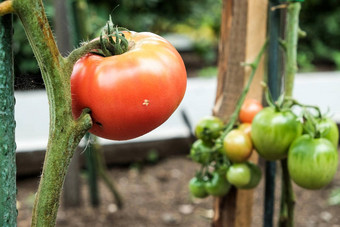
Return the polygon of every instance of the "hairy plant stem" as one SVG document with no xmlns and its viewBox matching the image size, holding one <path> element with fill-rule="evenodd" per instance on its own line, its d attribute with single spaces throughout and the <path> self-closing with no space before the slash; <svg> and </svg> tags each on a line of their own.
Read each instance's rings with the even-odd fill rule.
<svg viewBox="0 0 340 227">
<path fill-rule="evenodd" d="M 91 127 L 92 123 L 90 115 L 86 111 L 75 121 L 72 116 L 71 102 L 70 77 L 75 60 L 69 61 L 61 56 L 57 47 L 47 19 L 45 13 L 43 5 L 41 0 L 13 0 L 13 8 L 15 12 L 19 17 L 24 27 L 27 36 L 39 65 L 46 89 L 49 103 L 50 121 L 49 137 L 43 170 L 39 186 L 34 205 L 32 219 L 32 226 L 55 226 L 56 219 L 62 187 L 69 163 L 73 155 L 74 150 L 85 133 Z"/>
<path fill-rule="evenodd" d="M 299 16 L 301 5 L 299 2 L 290 2 L 287 8 L 287 16 L 285 38 L 285 47 L 286 52 L 285 61 L 286 65 L 285 66 L 285 93 L 286 97 L 291 97 L 293 93 L 293 90 L 295 75 L 297 71 L 297 48 L 299 32 Z M 292 186 L 292 183 L 289 174 L 287 164 L 287 159 L 281 160 L 282 174 L 282 201 L 279 222 L 279 227 L 294 227 L 294 212 L 295 198 Z"/>
<path fill-rule="evenodd" d="M 292 96 L 293 92 L 294 83 L 295 75 L 297 71 L 297 49 L 299 33 L 299 15 L 301 7 L 301 3 L 297 2 L 291 2 L 287 7 L 287 13 L 285 39 L 286 54 L 285 61 L 286 65 L 285 66 L 285 84 L 284 82 L 285 90 L 285 96 L 288 97 Z"/>
</svg>

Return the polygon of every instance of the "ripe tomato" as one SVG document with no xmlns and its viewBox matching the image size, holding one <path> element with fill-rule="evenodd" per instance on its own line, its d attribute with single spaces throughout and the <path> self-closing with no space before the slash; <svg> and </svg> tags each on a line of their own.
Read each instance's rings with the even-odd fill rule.
<svg viewBox="0 0 340 227">
<path fill-rule="evenodd" d="M 212 176 L 209 180 L 205 182 L 205 189 L 209 195 L 216 196 L 222 196 L 226 195 L 229 191 L 231 187 L 230 183 L 226 180 L 225 175 L 223 175 L 217 172 L 213 172 L 212 175 Z"/>
<path fill-rule="evenodd" d="M 223 129 L 224 125 L 222 121 L 218 118 L 214 116 L 208 116 L 203 118 L 197 123 L 197 124 L 195 128 L 195 134 L 198 139 L 202 139 L 204 142 L 209 143 L 213 143 L 213 142 L 220 134 Z"/>
<path fill-rule="evenodd" d="M 256 114 L 263 109 L 263 108 L 262 104 L 258 101 L 254 99 L 246 99 L 242 105 L 240 110 L 239 117 L 240 121 L 243 123 L 252 123 L 252 121 Z"/>
<path fill-rule="evenodd" d="M 266 107 L 257 114 L 252 123 L 251 136 L 254 146 L 258 153 L 264 158 L 268 160 L 276 160 L 286 158 L 290 144 L 298 137 L 302 134 L 302 124 L 298 120 L 296 116 L 292 111 L 288 110 L 284 110 L 281 112 L 275 110 L 275 108 L 270 107 Z"/>
<path fill-rule="evenodd" d="M 234 129 L 229 132 L 225 137 L 223 141 L 223 144 L 226 155 L 229 159 L 230 161 L 235 162 L 243 162 L 247 160 L 250 156 L 252 152 L 252 143 L 250 137 L 243 132 L 243 131 L 236 129 Z"/>
<path fill-rule="evenodd" d="M 204 198 L 208 196 L 208 194 L 205 189 L 205 182 L 203 180 L 196 177 L 194 177 L 190 180 L 189 185 L 189 190 L 192 195 L 197 198 Z"/>
<path fill-rule="evenodd" d="M 323 118 L 318 122 L 318 126 L 317 126 L 321 133 L 320 132 L 322 138 L 328 139 L 336 148 L 338 147 L 339 139 L 339 132 L 338 128 L 336 124 L 332 119 L 328 118 Z"/>
<path fill-rule="evenodd" d="M 337 150 L 330 141 L 324 138 L 319 138 L 315 139 L 307 135 L 303 135 L 294 141 L 291 146 L 289 150 L 288 157 L 288 169 L 291 177 L 294 182 L 298 185 L 304 188 L 311 189 L 319 189 L 325 186 L 331 182 L 337 170 L 338 164 L 338 154 Z"/>
<path fill-rule="evenodd" d="M 196 140 L 193 144 L 190 151 L 190 157 L 195 161 L 202 164 L 206 164 L 210 162 L 211 155 L 212 151 L 210 147 L 205 143 L 202 140 L 198 139 L 200 140 Z"/>
<path fill-rule="evenodd" d="M 140 33 L 132 32 L 125 32 L 125 36 L 131 45 L 128 51 L 122 54 L 109 57 L 104 57 L 92 54 L 88 54 L 77 61 L 74 66 L 71 78 L 72 108 L 74 117 L 78 118 L 84 108 L 90 108 L 93 122 L 93 126 L 90 130 L 91 133 L 104 138 L 116 140 L 124 140 L 134 138 L 142 135 L 156 128 L 169 118 L 179 105 L 184 95 L 186 88 L 186 70 L 182 58 L 173 46 L 163 38 L 154 34 L 144 32 Z"/>
<path fill-rule="evenodd" d="M 230 183 L 238 188 L 243 189 L 251 189 L 256 187 L 259 183 L 261 179 L 262 174 L 260 169 L 256 164 L 249 162 L 245 162 L 243 163 L 236 163 L 231 165 L 227 172 L 226 177 L 228 181 Z"/>
</svg>

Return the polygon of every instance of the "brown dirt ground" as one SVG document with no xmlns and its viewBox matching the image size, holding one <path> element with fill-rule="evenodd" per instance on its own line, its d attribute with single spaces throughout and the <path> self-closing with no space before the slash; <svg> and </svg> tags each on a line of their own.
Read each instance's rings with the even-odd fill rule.
<svg viewBox="0 0 340 227">
<path fill-rule="evenodd" d="M 183 155 L 164 159 L 153 165 L 145 165 L 139 170 L 132 168 L 113 167 L 109 169 L 109 174 L 115 181 L 124 200 L 125 207 L 121 210 L 117 210 L 113 199 L 106 186 L 100 181 L 100 193 L 101 203 L 98 208 L 92 208 L 89 204 L 87 183 L 85 178 L 82 174 L 82 207 L 66 209 L 62 203 L 57 218 L 57 227 L 79 226 L 104 227 L 108 226 L 123 227 L 164 227 L 168 226 L 195 227 L 206 227 L 210 225 L 213 212 L 212 208 L 213 198 L 207 198 L 202 200 L 192 199 L 189 195 L 187 185 L 189 179 L 193 176 L 198 166 Z M 310 191 L 295 187 L 295 191 L 297 200 L 295 217 L 296 227 L 340 227 L 340 206 L 330 206 L 326 203 L 331 190 L 340 186 L 340 170 L 338 172 L 335 180 L 323 190 Z M 31 213 L 34 196 L 38 183 L 38 178 L 28 178 L 18 180 L 18 227 L 30 226 Z M 253 211 L 253 227 L 262 226 L 263 200 L 263 179 L 255 192 Z M 279 204 L 279 187 L 277 187 L 276 204 Z M 276 218 L 278 213 L 276 208 Z"/>
</svg>

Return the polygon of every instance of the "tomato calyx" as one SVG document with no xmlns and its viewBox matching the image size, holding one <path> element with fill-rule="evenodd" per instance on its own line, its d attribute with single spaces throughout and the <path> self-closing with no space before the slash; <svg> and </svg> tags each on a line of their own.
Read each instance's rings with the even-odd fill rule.
<svg viewBox="0 0 340 227">
<path fill-rule="evenodd" d="M 129 30 L 125 28 L 119 27 L 118 26 L 113 24 L 111 16 L 110 16 L 108 21 L 102 30 L 99 38 L 100 40 L 100 44 L 101 48 L 90 52 L 93 54 L 99 55 L 105 57 L 106 57 L 123 54 L 124 53 L 130 49 L 134 44 L 135 43 L 130 43 L 126 38 L 123 32 L 124 31 L 129 31 Z"/>
</svg>

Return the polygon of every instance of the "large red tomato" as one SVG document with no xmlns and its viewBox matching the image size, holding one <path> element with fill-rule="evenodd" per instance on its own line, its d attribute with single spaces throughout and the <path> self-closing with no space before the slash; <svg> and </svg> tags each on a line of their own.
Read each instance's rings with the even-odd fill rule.
<svg viewBox="0 0 340 227">
<path fill-rule="evenodd" d="M 93 126 L 90 130 L 91 133 L 104 138 L 116 140 L 122 140 L 131 139 L 142 135 L 154 129 L 166 121 L 179 105 L 185 93 L 186 87 L 186 70 L 182 58 L 173 46 L 167 41 L 161 37 L 151 33 L 124 32 L 126 38 L 129 42 L 129 47 L 128 51 L 122 54 L 109 57 L 104 57 L 92 54 L 88 54 L 77 61 L 74 67 L 71 79 L 72 107 L 74 117 L 78 118 L 84 108 L 90 108 L 93 122 Z"/>
</svg>

